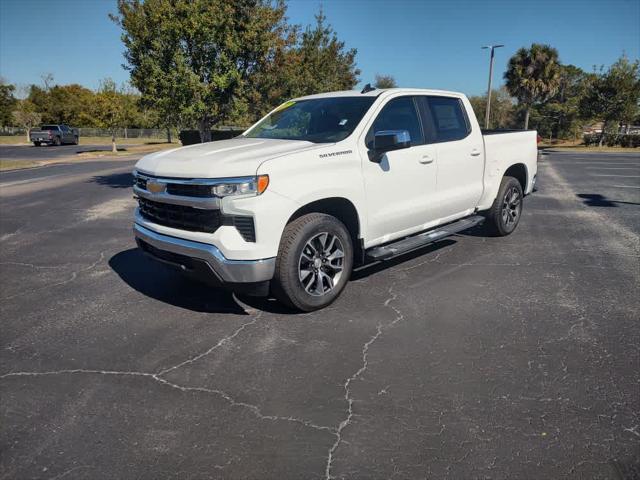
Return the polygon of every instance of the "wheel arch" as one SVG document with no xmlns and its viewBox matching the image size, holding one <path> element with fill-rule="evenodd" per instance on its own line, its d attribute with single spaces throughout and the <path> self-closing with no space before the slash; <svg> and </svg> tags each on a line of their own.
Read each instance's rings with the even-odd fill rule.
<svg viewBox="0 0 640 480">
<path fill-rule="evenodd" d="M 528 179 L 528 170 L 525 164 L 521 163 L 517 163 L 510 166 L 505 172 L 503 176 L 510 176 L 517 179 L 520 184 L 522 188 L 523 193 L 527 191 Z"/>
<path fill-rule="evenodd" d="M 287 220 L 287 224 L 308 213 L 322 213 L 333 216 L 342 222 L 350 233 L 354 250 L 354 261 L 361 259 L 365 253 L 360 242 L 361 226 L 361 221 L 356 207 L 349 199 L 342 197 L 329 197 L 312 201 L 298 208 Z"/>
</svg>

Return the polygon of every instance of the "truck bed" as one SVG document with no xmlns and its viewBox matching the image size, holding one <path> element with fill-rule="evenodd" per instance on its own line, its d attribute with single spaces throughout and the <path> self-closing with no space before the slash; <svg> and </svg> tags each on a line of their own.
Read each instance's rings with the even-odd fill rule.
<svg viewBox="0 0 640 480">
<path fill-rule="evenodd" d="M 482 208 L 488 208 L 491 204 L 497 193 L 501 179 L 509 165 L 522 164 L 527 168 L 527 185 L 523 190 L 525 194 L 531 193 L 533 186 L 533 181 L 537 173 L 537 132 L 533 130 L 482 130 L 486 159 L 484 181 L 485 186 L 483 197 L 480 203 Z"/>
<path fill-rule="evenodd" d="M 534 130 L 514 129 L 481 129 L 482 135 L 493 135 L 511 133 L 518 133 L 532 131 Z"/>
</svg>

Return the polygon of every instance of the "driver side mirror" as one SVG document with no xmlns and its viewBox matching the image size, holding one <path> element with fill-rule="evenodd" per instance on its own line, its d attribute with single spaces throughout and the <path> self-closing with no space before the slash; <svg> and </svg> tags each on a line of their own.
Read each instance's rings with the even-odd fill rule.
<svg viewBox="0 0 640 480">
<path fill-rule="evenodd" d="M 409 132 L 406 130 L 384 130 L 375 132 L 374 136 L 373 151 L 373 155 L 370 160 L 379 164 L 385 152 L 407 148 L 411 147 L 411 141 Z"/>
</svg>

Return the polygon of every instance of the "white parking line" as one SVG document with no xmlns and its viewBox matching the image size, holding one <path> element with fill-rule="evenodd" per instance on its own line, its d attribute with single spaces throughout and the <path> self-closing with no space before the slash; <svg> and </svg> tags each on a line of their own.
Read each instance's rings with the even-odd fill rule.
<svg viewBox="0 0 640 480">
<path fill-rule="evenodd" d="M 640 175 L 634 175 L 614 174 L 598 174 L 590 173 L 590 176 L 603 177 L 613 177 L 632 178 L 640 178 Z"/>
<path fill-rule="evenodd" d="M 63 174 L 56 174 L 58 175 L 54 175 L 43 177 L 36 177 L 29 179 L 17 181 L 0 183 L 0 187 L 7 187 L 24 184 L 29 183 L 38 182 L 36 181 L 46 180 L 58 177 L 63 176 Z"/>
<path fill-rule="evenodd" d="M 590 169 L 607 170 L 640 170 L 640 167 L 586 167 L 586 169 Z"/>
<path fill-rule="evenodd" d="M 609 162 L 603 161 L 605 162 L 575 162 L 571 163 L 572 166 L 579 165 L 613 165 L 615 166 L 619 165 L 636 166 L 640 166 L 640 163 L 622 162 Z M 565 164 L 565 162 L 562 163 Z"/>
<path fill-rule="evenodd" d="M 640 189 L 640 186 L 636 186 L 620 185 L 611 185 L 607 186 L 603 186 L 606 187 L 610 187 L 623 188 L 627 188 Z"/>
</svg>

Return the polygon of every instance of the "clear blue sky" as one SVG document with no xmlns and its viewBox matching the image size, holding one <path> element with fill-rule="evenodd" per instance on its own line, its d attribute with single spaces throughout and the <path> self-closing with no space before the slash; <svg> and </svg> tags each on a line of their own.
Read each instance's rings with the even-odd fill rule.
<svg viewBox="0 0 640 480">
<path fill-rule="evenodd" d="M 440 0 L 324 0 L 322 4 L 329 21 L 347 45 L 358 49 L 357 62 L 362 72 L 360 85 L 372 81 L 375 73 L 392 74 L 401 86 L 439 88 L 478 94 L 485 90 L 488 72 L 488 52 L 479 48 L 484 44 L 503 43 L 506 47 L 497 51 L 494 82 L 501 83 L 507 59 L 520 47 L 534 42 L 551 44 L 559 50 L 561 60 L 591 71 L 593 65 L 611 65 L 624 51 L 632 60 L 640 57 L 640 0 Z M 115 12 L 115 0 L 0 0 L 0 75 L 10 82 L 19 84 L 40 83 L 42 74 L 53 73 L 56 83 L 79 83 L 94 89 L 103 77 L 111 77 L 120 83 L 128 80 L 128 74 L 121 66 L 123 59 L 119 28 L 107 18 L 108 13 Z M 320 4 L 318 0 L 290 0 L 288 13 L 291 23 L 311 24 Z"/>
</svg>

